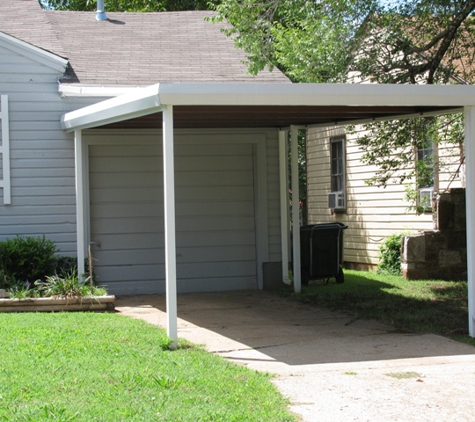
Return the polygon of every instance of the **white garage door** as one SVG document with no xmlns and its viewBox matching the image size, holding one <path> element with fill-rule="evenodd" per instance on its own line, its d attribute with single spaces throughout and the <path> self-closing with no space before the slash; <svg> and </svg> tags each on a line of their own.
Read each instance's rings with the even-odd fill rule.
<svg viewBox="0 0 475 422">
<path fill-rule="evenodd" d="M 251 144 L 224 144 L 179 144 L 175 146 L 176 217 L 177 239 L 177 271 L 179 291 L 195 291 L 241 289 L 257 288 L 253 158 L 253 148 Z M 90 195 L 91 239 L 93 243 L 94 270 L 97 282 L 108 286 L 110 292 L 117 294 L 149 293 L 164 292 L 165 288 L 163 206 L 163 182 L 161 145 L 90 145 Z"/>
</svg>

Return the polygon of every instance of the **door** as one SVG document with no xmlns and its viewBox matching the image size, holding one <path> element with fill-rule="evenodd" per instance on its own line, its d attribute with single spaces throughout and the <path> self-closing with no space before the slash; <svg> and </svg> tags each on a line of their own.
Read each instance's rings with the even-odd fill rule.
<svg viewBox="0 0 475 422">
<path fill-rule="evenodd" d="M 177 242 L 177 274 L 179 291 L 203 291 L 257 288 L 253 145 L 244 143 L 230 144 L 224 142 L 196 143 L 186 140 L 175 145 L 176 218 Z M 107 285 L 111 293 L 122 294 L 159 293 L 165 290 L 163 196 L 163 171 L 161 143 L 140 142 L 136 137 L 133 142 L 95 144 L 89 145 L 91 235 L 95 277 L 98 283 Z"/>
</svg>

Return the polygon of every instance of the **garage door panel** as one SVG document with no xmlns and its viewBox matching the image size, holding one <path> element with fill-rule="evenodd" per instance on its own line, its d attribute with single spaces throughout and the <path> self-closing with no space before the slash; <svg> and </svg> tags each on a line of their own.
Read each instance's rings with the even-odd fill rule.
<svg viewBox="0 0 475 422">
<path fill-rule="evenodd" d="M 182 172 L 182 177 L 178 180 L 176 182 L 177 187 L 190 187 L 199 186 L 216 187 L 221 186 L 228 187 L 245 185 L 246 186 L 253 186 L 253 176 L 252 172 L 246 171 L 242 171 L 220 172 L 219 177 L 218 177 L 212 172 L 208 172 L 190 171 L 186 170 Z"/>
<path fill-rule="evenodd" d="M 182 278 L 190 279 L 210 277 L 225 279 L 229 274 L 233 274 L 235 276 L 250 276 L 255 275 L 255 263 L 252 261 L 233 261 L 229 262 L 214 262 L 202 263 L 182 264 L 177 267 L 177 276 L 178 280 Z"/>
<path fill-rule="evenodd" d="M 121 201 L 118 197 L 116 203 L 98 203 L 93 205 L 94 219 L 117 218 L 124 218 L 124 220 L 128 218 L 140 218 L 152 216 L 163 219 L 164 210 L 163 212 L 163 204 L 158 201 L 148 201 L 144 200 L 140 202 L 128 203 L 125 198 Z"/>
<path fill-rule="evenodd" d="M 182 171 L 211 171 L 209 172 L 221 171 L 228 172 L 245 170 L 252 171 L 253 163 L 247 159 L 249 156 L 233 156 L 205 157 L 207 156 L 195 157 L 189 156 L 183 157 L 177 156 L 175 163 L 175 170 L 179 172 Z"/>
<path fill-rule="evenodd" d="M 95 273 L 99 284 L 105 284 L 111 288 L 113 288 L 114 282 L 129 281 L 132 283 L 147 280 L 163 280 L 165 276 L 165 265 L 155 264 L 153 265 L 141 265 L 115 266 L 117 265 L 96 267 Z M 140 268 L 140 272 L 136 270 Z"/>
<path fill-rule="evenodd" d="M 240 198 L 241 201 L 253 202 L 254 198 L 252 189 L 252 185 L 241 185 L 243 186 L 219 187 L 212 187 L 214 188 L 199 186 L 201 187 L 194 187 L 191 189 L 188 187 L 176 187 L 176 201 L 179 202 L 186 203 L 191 202 L 214 201 L 218 198 L 220 202 L 227 202 L 232 201 L 236 198 Z"/>
<path fill-rule="evenodd" d="M 94 236 L 93 242 L 96 244 L 100 244 L 100 248 L 95 249 L 96 258 L 100 261 L 100 255 L 103 251 L 114 250 L 146 249 L 155 248 L 163 248 L 164 241 L 164 237 L 163 233 L 139 233 L 135 234 L 131 233 L 126 234 L 122 233 L 116 234 L 105 234 L 98 236 L 99 235 Z M 117 263 L 119 266 L 120 262 Z"/>
<path fill-rule="evenodd" d="M 235 157 L 240 156 L 248 156 L 252 154 L 252 145 L 248 144 L 189 144 L 179 144 L 175 145 L 175 156 L 200 157 L 204 157 L 206 158 L 214 156 L 222 157 L 229 156 Z"/>
<path fill-rule="evenodd" d="M 90 201 L 96 204 L 103 203 L 124 203 L 129 202 L 134 203 L 142 200 L 147 197 L 159 203 L 161 198 L 163 198 L 163 188 L 149 187 L 113 187 L 115 188 L 90 189 Z"/>
<path fill-rule="evenodd" d="M 93 224 L 93 230 L 96 235 L 102 234 L 102 235 L 122 233 L 121 234 L 131 233 L 129 234 L 138 233 L 163 232 L 163 227 L 160 227 L 160 223 L 155 217 L 144 217 L 139 219 L 135 218 L 107 218 L 95 220 Z"/>
<path fill-rule="evenodd" d="M 206 248 L 200 247 L 182 247 L 177 249 L 177 263 L 192 263 L 196 262 L 200 263 L 205 262 L 220 262 L 230 258 L 231 257 L 238 261 L 253 261 L 255 258 L 255 253 L 249 247 L 249 245 L 221 245 L 217 246 L 207 246 Z"/>
<path fill-rule="evenodd" d="M 177 241 L 177 245 L 184 247 L 197 247 L 206 245 L 206 247 L 239 245 L 242 246 L 248 246 L 252 249 L 255 244 L 255 236 L 254 231 L 249 230 L 247 231 L 242 230 L 238 232 L 236 231 L 208 232 L 196 232 L 194 236 L 190 235 L 190 233 L 186 233 L 178 232 L 176 237 Z"/>
<path fill-rule="evenodd" d="M 248 288 L 257 286 L 253 153 L 252 144 L 222 144 L 180 144 L 175 147 L 176 221 L 177 267 L 179 291 L 223 290 L 227 288 Z M 155 145 L 122 145 L 118 148 L 93 144 L 90 149 L 91 240 L 100 243 L 100 248 L 94 248 L 96 263 L 95 270 L 100 282 L 107 284 L 111 293 L 116 288 L 121 292 L 155 292 L 158 285 L 164 285 L 163 180 L 161 150 Z"/>
<path fill-rule="evenodd" d="M 235 201 L 225 202 L 216 201 L 200 202 L 194 202 L 190 201 L 190 202 L 177 203 L 176 208 L 176 213 L 177 217 L 189 217 L 202 215 L 206 215 L 211 217 L 225 215 L 231 215 L 238 216 L 243 215 L 247 217 L 254 215 L 254 203 L 250 201 L 245 201 L 239 202 Z"/>
<path fill-rule="evenodd" d="M 115 172 L 103 173 L 94 173 L 94 182 L 91 186 L 91 189 L 110 189 L 133 188 L 150 188 L 157 189 L 161 188 L 163 192 L 163 175 L 156 172 L 146 172 L 128 173 L 125 179 L 120 171 L 113 171 Z"/>
<path fill-rule="evenodd" d="M 156 156 L 129 156 L 127 157 L 115 157 L 111 159 L 108 157 L 103 157 L 95 159 L 91 159 L 89 166 L 91 171 L 99 173 L 106 173 L 109 171 L 115 171 L 119 168 L 122 173 L 130 173 L 139 172 L 143 173 L 149 171 L 163 171 L 163 163 L 160 157 Z"/>
</svg>

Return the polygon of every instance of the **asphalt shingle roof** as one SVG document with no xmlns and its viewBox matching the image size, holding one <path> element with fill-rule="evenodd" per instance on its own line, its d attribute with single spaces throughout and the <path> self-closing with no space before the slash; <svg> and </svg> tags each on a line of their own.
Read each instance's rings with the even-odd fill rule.
<svg viewBox="0 0 475 422">
<path fill-rule="evenodd" d="M 94 12 L 50 11 L 41 9 L 37 0 L 22 0 L 8 1 L 1 0 L 0 5 L 0 31 L 67 59 L 71 67 L 62 82 L 74 84 L 91 85 L 145 86 L 161 82 L 290 82 L 277 68 L 272 73 L 265 69 L 255 77 L 248 75 L 245 53 L 235 48 L 232 40 L 221 32 L 222 24 L 214 24 L 206 21 L 205 17 L 213 16 L 213 12 L 200 11 L 150 13 L 107 13 L 108 21 L 96 21 Z"/>
</svg>

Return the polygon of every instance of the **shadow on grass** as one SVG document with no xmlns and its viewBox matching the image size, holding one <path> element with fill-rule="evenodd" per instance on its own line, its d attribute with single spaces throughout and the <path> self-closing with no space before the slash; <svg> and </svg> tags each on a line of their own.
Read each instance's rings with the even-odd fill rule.
<svg viewBox="0 0 475 422">
<path fill-rule="evenodd" d="M 385 276 L 364 272 L 348 271 L 346 275 L 344 284 L 313 282 L 308 286 L 303 288 L 302 294 L 294 295 L 290 290 L 282 291 L 283 295 L 292 296 L 300 302 L 324 307 L 334 310 L 344 310 L 359 318 L 372 319 L 389 324 L 401 330 L 422 333 L 432 333 L 450 336 L 456 335 L 458 340 L 463 340 L 475 346 L 475 340 L 468 336 L 468 307 L 467 282 L 421 281 L 407 281 L 395 276 Z"/>
</svg>

